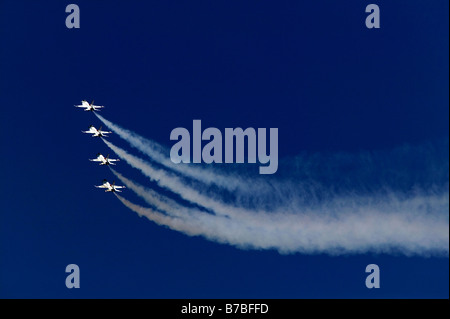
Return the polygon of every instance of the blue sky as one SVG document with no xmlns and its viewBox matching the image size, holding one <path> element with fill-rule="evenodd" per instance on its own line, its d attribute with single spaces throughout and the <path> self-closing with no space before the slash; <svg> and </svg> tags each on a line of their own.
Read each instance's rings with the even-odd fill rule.
<svg viewBox="0 0 450 319">
<path fill-rule="evenodd" d="M 324 253 L 283 255 L 274 250 L 245 250 L 199 237 L 191 237 L 155 224 L 124 207 L 115 197 L 94 188 L 103 178 L 114 179 L 111 171 L 87 161 L 99 152 L 110 152 L 103 143 L 81 133 L 91 124 L 100 125 L 99 119 L 72 107 L 84 98 L 106 106 L 102 114 L 111 121 L 169 147 L 171 130 L 177 127 L 191 128 L 193 119 L 201 119 L 206 127 L 279 127 L 279 174 L 266 178 L 275 179 L 291 174 L 280 161 L 304 154 L 360 154 L 364 152 L 389 152 L 400 147 L 433 144 L 435 152 L 416 162 L 410 158 L 389 162 L 388 168 L 402 169 L 405 184 L 389 179 L 398 191 L 405 192 L 416 182 L 424 187 L 431 184 L 448 185 L 449 84 L 448 1 L 378 1 L 381 11 L 381 29 L 371 31 L 365 27 L 365 1 L 274 2 L 270 1 L 130 1 L 77 1 L 81 11 L 81 29 L 66 29 L 66 3 L 59 1 L 1 1 L 0 8 L 0 93 L 2 104 L 0 119 L 0 181 L 0 298 L 216 298 L 449 298 L 449 256 L 405 256 L 401 254 L 368 253 L 333 256 Z M 373 263 L 380 265 L 382 289 L 365 288 L 365 266 Z M 74 262 L 81 271 L 81 289 L 65 288 L 65 266 Z M 122 161 L 117 170 L 145 185 L 146 179 Z M 374 179 L 357 175 L 358 182 L 347 186 L 357 193 L 359 187 L 370 189 Z M 348 177 L 344 171 L 337 171 L 331 180 L 336 188 Z M 391 176 L 380 163 L 373 175 Z M 130 150 L 117 136 L 112 135 L 110 140 Z M 423 167 L 438 172 L 423 177 Z M 324 171 L 334 164 L 323 160 Z M 124 197 L 135 200 L 128 189 Z M 222 169 L 233 171 L 233 165 Z"/>
</svg>

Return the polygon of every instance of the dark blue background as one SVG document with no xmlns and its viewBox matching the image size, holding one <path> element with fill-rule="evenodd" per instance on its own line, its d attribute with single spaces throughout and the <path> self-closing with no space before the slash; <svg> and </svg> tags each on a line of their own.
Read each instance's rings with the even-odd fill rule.
<svg viewBox="0 0 450 319">
<path fill-rule="evenodd" d="M 183 298 L 385 298 L 449 297 L 449 257 L 426 258 L 367 254 L 335 257 L 324 255 L 281 255 L 273 251 L 246 251 L 177 233 L 140 218 L 120 204 L 114 197 L 95 190 L 93 186 L 112 174 L 86 161 L 100 151 L 107 152 L 105 145 L 80 133 L 91 124 L 99 124 L 97 118 L 72 107 L 84 98 L 106 106 L 103 115 L 114 122 L 168 146 L 170 130 L 180 126 L 190 128 L 194 119 L 201 119 L 205 126 L 223 127 L 279 127 L 280 158 L 307 152 L 349 151 L 390 149 L 406 143 L 416 144 L 447 137 L 449 133 L 448 1 L 376 1 L 381 9 L 381 30 L 368 30 L 365 25 L 367 1 L 78 1 L 81 12 L 81 29 L 67 29 L 65 7 L 71 2 L 6 0 L 0 3 L 0 199 L 0 297 L 51 298 L 106 297 Z M 65 288 L 65 267 L 72 262 L 81 267 L 81 290 Z M 380 265 L 382 289 L 365 288 L 365 266 L 371 263 Z M 133 171 L 122 163 L 120 170 Z"/>
</svg>

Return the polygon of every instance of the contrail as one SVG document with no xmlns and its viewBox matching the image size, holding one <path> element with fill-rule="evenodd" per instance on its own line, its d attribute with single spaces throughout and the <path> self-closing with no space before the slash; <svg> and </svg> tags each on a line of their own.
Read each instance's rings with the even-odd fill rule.
<svg viewBox="0 0 450 319">
<path fill-rule="evenodd" d="M 242 224 L 232 224 L 228 221 L 225 220 L 220 223 L 208 221 L 208 220 L 192 218 L 186 219 L 170 217 L 158 212 L 153 209 L 140 206 L 135 204 L 116 194 L 117 198 L 127 207 L 138 214 L 140 217 L 144 216 L 159 225 L 167 226 L 169 228 L 183 233 L 190 236 L 202 236 L 210 240 L 222 243 L 225 243 L 237 246 L 241 248 L 255 248 L 266 249 L 275 248 L 275 246 L 269 242 L 269 239 L 262 238 L 263 240 L 257 245 L 255 245 L 255 241 L 251 231 Z M 226 232 L 218 231 L 217 227 L 231 229 L 232 231 Z"/>
<path fill-rule="evenodd" d="M 276 209 L 267 205 L 270 199 L 242 207 L 237 202 L 224 200 L 220 192 L 208 197 L 185 180 L 177 172 L 158 167 L 133 155 L 105 140 L 103 141 L 122 159 L 164 188 L 179 196 L 197 207 L 188 207 L 151 189 L 143 187 L 112 170 L 124 184 L 154 208 L 147 208 L 162 219 L 161 224 L 191 236 L 201 236 L 222 243 L 227 243 L 241 248 L 264 249 L 274 249 L 282 253 L 317 253 L 340 254 L 373 252 L 400 253 L 408 255 L 448 255 L 449 249 L 448 224 L 449 226 L 448 162 L 442 162 L 440 166 L 433 162 L 427 170 L 418 172 L 424 175 L 424 185 L 429 191 L 421 191 L 421 185 L 416 183 L 417 173 L 405 184 L 409 192 L 400 192 L 384 187 L 381 181 L 378 192 L 337 192 L 326 190 L 316 196 L 314 183 L 308 193 L 303 182 L 278 184 L 274 191 L 282 192 L 282 199 Z M 327 178 L 337 178 L 341 171 L 339 166 L 347 161 L 352 165 L 351 159 L 338 161 L 336 173 L 330 168 Z M 378 165 L 377 158 L 364 155 L 362 164 Z M 148 212 L 146 208 L 127 202 L 128 207 L 139 213 Z M 379 174 L 364 170 L 355 172 L 365 177 L 377 178 Z M 411 154 L 402 152 L 400 165 L 405 165 L 405 159 L 412 158 Z M 389 172 L 391 178 L 396 173 L 382 166 L 380 172 Z M 317 177 L 305 175 L 307 180 L 314 182 Z M 426 172 L 433 172 L 428 180 Z M 156 219 L 155 215 L 149 214 L 151 220 Z M 351 180 L 356 186 L 360 180 Z M 394 181 L 402 180 L 398 174 Z M 340 183 L 331 179 L 332 185 Z M 208 212 L 198 209 L 203 206 Z"/>
<path fill-rule="evenodd" d="M 186 234 L 191 236 L 200 235 L 201 231 L 197 230 L 196 227 L 186 227 L 186 224 L 180 219 L 172 217 L 166 216 L 154 210 L 149 208 L 145 208 L 135 204 L 127 200 L 118 194 L 114 193 L 119 200 L 127 207 L 138 214 L 140 217 L 145 216 L 150 220 L 156 223 L 156 224 L 166 226 L 174 230 L 180 231 Z"/>
<path fill-rule="evenodd" d="M 204 183 L 208 185 L 216 185 L 231 191 L 238 191 L 253 192 L 271 191 L 271 188 L 267 185 L 250 183 L 242 178 L 234 176 L 226 175 L 219 171 L 204 167 L 202 168 L 190 165 L 176 164 L 171 161 L 169 157 L 169 150 L 157 142 L 145 138 L 132 131 L 125 129 L 94 112 L 95 115 L 108 127 L 119 136 L 126 141 L 133 147 L 140 151 L 156 162 L 171 170 L 190 178 Z"/>
<path fill-rule="evenodd" d="M 381 198 L 376 201 L 364 199 L 343 201 L 331 203 L 325 207 L 317 207 L 304 213 L 275 214 L 271 220 L 261 219 L 256 215 L 251 219 L 241 219 L 216 216 L 191 208 L 184 207 L 171 199 L 161 195 L 130 180 L 114 170 L 112 171 L 124 184 L 156 209 L 183 221 L 184 225 L 176 229 L 188 235 L 200 235 L 217 242 L 230 244 L 241 248 L 264 249 L 275 249 L 282 253 L 291 253 L 295 252 L 340 254 L 369 252 L 402 253 L 408 255 L 448 254 L 448 218 L 441 212 L 448 208 L 448 194 L 440 196 L 417 196 L 411 199 Z M 323 214 L 324 209 L 332 210 L 335 214 Z M 135 207 L 134 211 L 143 212 Z"/>
<path fill-rule="evenodd" d="M 405 200 L 394 200 L 389 203 L 379 202 L 356 209 L 349 207 L 345 214 L 324 215 L 311 210 L 308 214 L 288 214 L 257 225 L 250 220 L 243 221 L 209 214 L 194 208 L 186 208 L 163 196 L 155 197 L 152 192 L 114 171 L 117 176 L 123 183 L 156 209 L 170 216 L 161 214 L 152 209 L 139 206 L 120 198 L 127 207 L 157 223 L 192 236 L 202 236 L 211 240 L 236 246 L 245 249 L 274 249 L 282 253 L 326 253 L 334 255 L 340 254 L 374 252 L 381 253 L 402 253 L 406 255 L 448 255 L 448 218 L 435 212 L 430 206 L 439 209 L 448 208 L 448 196 L 417 197 Z M 343 208 L 342 202 L 334 206 Z M 288 223 L 281 221 L 287 219 Z"/>
<path fill-rule="evenodd" d="M 240 218 L 244 218 L 249 212 L 245 209 L 233 206 L 230 210 L 230 206 L 209 196 L 205 196 L 195 189 L 189 187 L 176 175 L 165 170 L 157 168 L 145 161 L 129 153 L 106 140 L 102 139 L 107 146 L 130 165 L 139 170 L 146 176 L 157 183 L 158 185 L 175 193 L 182 197 L 184 199 L 194 204 L 198 204 L 208 209 L 213 210 L 216 214 L 228 216 L 240 216 Z M 263 215 L 262 210 L 260 215 Z"/>
<path fill-rule="evenodd" d="M 128 188 L 134 192 L 140 197 L 144 199 L 147 203 L 151 205 L 157 209 L 166 213 L 171 213 L 176 216 L 181 217 L 183 216 L 186 217 L 186 213 L 181 211 L 183 207 L 177 203 L 173 200 L 167 197 L 160 194 L 152 189 L 141 186 L 127 178 L 112 168 L 110 166 L 110 169 L 115 176 Z M 186 209 L 183 210 L 186 211 Z"/>
<path fill-rule="evenodd" d="M 405 145 L 390 151 L 361 151 L 356 154 L 337 153 L 333 154 L 309 154 L 283 159 L 276 178 L 267 176 L 242 177 L 241 173 L 224 174 L 220 171 L 203 166 L 174 164 L 169 158 L 169 150 L 155 141 L 143 137 L 114 123 L 95 113 L 102 122 L 131 145 L 157 163 L 184 177 L 204 183 L 206 185 L 191 185 L 200 193 L 213 198 L 216 189 L 207 186 L 216 185 L 232 193 L 232 201 L 234 205 L 253 207 L 274 208 L 290 200 L 311 202 L 332 196 L 334 192 L 352 192 L 355 188 L 358 192 L 365 191 L 371 192 L 383 190 L 390 187 L 406 189 L 418 187 L 424 189 L 448 184 L 448 139 L 434 143 L 426 143 L 415 146 Z M 191 183 L 183 178 L 182 182 L 183 186 Z M 232 168 L 243 168 L 238 165 Z M 413 169 L 415 174 L 410 174 Z"/>
</svg>

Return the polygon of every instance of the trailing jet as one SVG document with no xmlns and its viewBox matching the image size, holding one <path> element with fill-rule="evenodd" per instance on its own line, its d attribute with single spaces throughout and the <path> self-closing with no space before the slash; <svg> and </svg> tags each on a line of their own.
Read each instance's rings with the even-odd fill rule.
<svg viewBox="0 0 450 319">
<path fill-rule="evenodd" d="M 102 126 L 101 125 L 99 129 L 97 129 L 92 125 L 90 125 L 88 131 L 83 131 L 81 132 L 86 133 L 93 134 L 92 137 L 109 137 L 105 134 L 113 133 L 110 131 L 103 131 L 101 130 Z"/>
<path fill-rule="evenodd" d="M 122 192 L 118 189 L 127 188 L 124 186 L 116 186 L 114 181 L 111 185 L 105 178 L 103 181 L 103 184 L 99 186 L 94 186 L 97 188 L 104 188 L 105 190 L 105 192 Z"/>
<path fill-rule="evenodd" d="M 98 165 L 117 165 L 112 162 L 121 161 L 118 159 L 109 159 L 109 153 L 106 158 L 100 153 L 98 153 L 97 156 L 97 158 L 93 159 L 89 159 L 90 161 L 99 162 L 101 163 Z"/>
<path fill-rule="evenodd" d="M 103 106 L 93 105 L 94 101 L 93 100 L 90 104 L 85 100 L 83 100 L 81 105 L 75 105 L 75 107 L 82 108 L 86 109 L 83 111 L 100 111 L 98 110 L 105 107 Z"/>
</svg>

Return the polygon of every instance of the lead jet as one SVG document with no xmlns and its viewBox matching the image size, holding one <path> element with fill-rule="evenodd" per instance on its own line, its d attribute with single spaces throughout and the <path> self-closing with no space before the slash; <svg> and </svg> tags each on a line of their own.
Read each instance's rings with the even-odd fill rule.
<svg viewBox="0 0 450 319">
<path fill-rule="evenodd" d="M 94 105 L 94 101 L 93 101 L 90 103 L 89 103 L 85 100 L 83 100 L 81 105 L 75 105 L 75 107 L 82 108 L 86 109 L 83 111 L 99 111 L 99 109 L 104 108 L 104 106 Z"/>
<path fill-rule="evenodd" d="M 97 156 L 97 158 L 93 159 L 89 159 L 90 161 L 99 162 L 101 163 L 98 165 L 117 165 L 112 162 L 121 161 L 118 159 L 110 159 L 108 154 L 106 158 L 100 153 L 98 153 Z"/>
<path fill-rule="evenodd" d="M 105 190 L 105 192 L 123 192 L 119 189 L 126 188 L 125 186 L 116 186 L 114 181 L 111 185 L 105 178 L 103 181 L 103 184 L 99 186 L 94 186 L 97 188 L 104 188 Z"/>
<path fill-rule="evenodd" d="M 105 134 L 113 133 L 110 131 L 103 131 L 101 130 L 102 126 L 101 125 L 99 129 L 97 129 L 92 125 L 90 125 L 88 131 L 81 131 L 84 133 L 93 134 L 92 137 L 107 137 L 109 136 Z"/>
</svg>

